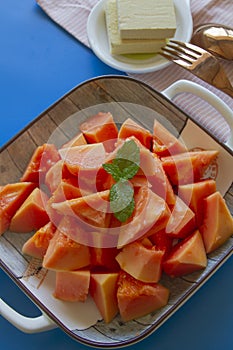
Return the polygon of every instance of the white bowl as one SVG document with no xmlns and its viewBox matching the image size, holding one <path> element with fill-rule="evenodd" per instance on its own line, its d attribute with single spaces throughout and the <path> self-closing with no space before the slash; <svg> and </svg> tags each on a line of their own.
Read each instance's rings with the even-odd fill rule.
<svg viewBox="0 0 233 350">
<path fill-rule="evenodd" d="M 92 10 L 89 16 L 87 24 L 87 30 L 88 38 L 91 48 L 98 58 L 108 65 L 118 70 L 130 73 L 146 73 L 156 71 L 164 68 L 170 64 L 165 58 L 158 54 L 132 55 L 112 55 L 110 51 L 107 34 L 105 19 L 105 6 L 106 0 L 100 0 Z M 189 42 L 191 38 L 193 29 L 193 24 L 190 6 L 190 0 L 174 0 L 175 13 L 176 13 L 177 28 L 174 37 L 174 39 L 185 42 Z"/>
</svg>

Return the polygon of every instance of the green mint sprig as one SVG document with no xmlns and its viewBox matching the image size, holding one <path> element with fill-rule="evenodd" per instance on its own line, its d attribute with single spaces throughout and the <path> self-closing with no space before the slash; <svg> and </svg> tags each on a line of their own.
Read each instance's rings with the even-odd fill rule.
<svg viewBox="0 0 233 350">
<path fill-rule="evenodd" d="M 112 161 L 112 163 L 103 164 L 103 168 L 113 177 L 116 182 L 110 189 L 110 207 L 116 218 L 121 222 L 125 222 L 132 214 L 135 207 L 134 195 L 134 191 L 132 186 L 128 180 L 134 177 L 139 170 L 140 160 L 140 151 L 137 145 L 134 140 L 130 140 L 125 142 L 121 148 L 117 151 L 116 156 Z"/>
</svg>

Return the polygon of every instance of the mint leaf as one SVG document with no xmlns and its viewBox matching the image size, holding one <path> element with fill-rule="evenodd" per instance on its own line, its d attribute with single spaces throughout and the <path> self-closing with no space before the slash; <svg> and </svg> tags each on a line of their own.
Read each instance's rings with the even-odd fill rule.
<svg viewBox="0 0 233 350">
<path fill-rule="evenodd" d="M 140 150 L 138 146 L 134 140 L 125 141 L 125 142 L 121 148 L 117 151 L 116 156 L 111 163 L 103 164 L 103 168 L 113 177 L 116 182 L 110 189 L 110 207 L 115 216 L 119 221 L 124 222 L 131 216 L 135 207 L 134 194 L 134 190 L 132 186 L 128 181 L 130 179 L 134 177 L 138 171 L 140 163 Z"/>
<path fill-rule="evenodd" d="M 128 181 L 123 181 L 121 180 L 112 186 L 110 190 L 110 207 L 115 216 L 119 221 L 124 222 L 131 216 L 135 206 L 134 197 L 133 198 L 134 192 L 134 191 L 132 187 Z"/>
<path fill-rule="evenodd" d="M 105 163 L 107 164 L 103 164 L 103 168 L 110 174 L 111 174 L 115 181 L 119 181 L 121 178 L 121 172 L 119 168 L 116 164 L 112 163 Z"/>
<path fill-rule="evenodd" d="M 128 140 L 130 141 L 126 141 L 123 145 L 118 151 L 114 160 L 114 162 L 118 160 L 121 160 L 121 162 L 120 168 L 128 167 L 127 166 L 129 163 L 127 163 L 127 160 L 131 162 L 130 163 L 133 163 L 139 167 L 140 163 L 140 153 L 139 148 L 134 140 Z"/>
<path fill-rule="evenodd" d="M 135 203 L 133 198 L 132 200 L 127 207 L 126 207 L 122 210 L 118 212 L 115 212 L 114 215 L 120 222 L 124 223 L 132 214 L 134 210 L 135 206 Z"/>
<path fill-rule="evenodd" d="M 113 161 L 114 166 L 116 164 L 119 169 L 121 173 L 121 178 L 125 179 L 129 179 L 136 175 L 138 171 L 140 162 L 140 152 L 139 148 L 133 139 L 125 142 L 121 148 L 117 151 L 116 157 Z"/>
<path fill-rule="evenodd" d="M 129 160 L 115 159 L 114 165 L 115 163 L 120 169 L 121 178 L 127 180 L 132 179 L 137 173 L 139 168 L 137 164 L 134 163 Z M 122 163 L 124 163 L 125 167 L 122 167 Z M 119 165 L 120 162 L 120 167 Z"/>
</svg>

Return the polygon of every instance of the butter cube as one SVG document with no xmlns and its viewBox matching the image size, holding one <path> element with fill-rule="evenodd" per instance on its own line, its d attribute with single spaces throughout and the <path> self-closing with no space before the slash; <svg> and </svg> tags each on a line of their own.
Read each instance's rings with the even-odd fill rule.
<svg viewBox="0 0 233 350">
<path fill-rule="evenodd" d="M 111 54 L 124 54 L 147 53 L 154 53 L 159 51 L 162 46 L 165 46 L 166 42 L 164 39 L 159 40 L 153 39 L 146 40 L 142 39 L 143 40 L 137 40 L 133 39 L 133 40 L 122 39 L 120 36 L 118 22 L 117 5 L 116 0 L 108 0 L 106 5 L 105 12 L 107 31 L 108 38 L 110 50 Z"/>
<path fill-rule="evenodd" d="M 122 39 L 161 39 L 173 37 L 176 29 L 176 18 L 173 0 L 117 0 L 118 18 L 120 35 Z"/>
</svg>

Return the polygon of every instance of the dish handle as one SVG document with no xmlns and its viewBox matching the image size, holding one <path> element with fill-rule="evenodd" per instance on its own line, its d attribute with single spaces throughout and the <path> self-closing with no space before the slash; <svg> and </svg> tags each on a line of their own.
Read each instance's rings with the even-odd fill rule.
<svg viewBox="0 0 233 350">
<path fill-rule="evenodd" d="M 186 92 L 194 94 L 203 99 L 215 108 L 224 118 L 230 127 L 230 134 L 227 141 L 224 144 L 233 151 L 233 113 L 231 109 L 217 96 L 213 93 L 202 86 L 196 83 L 190 81 L 184 80 L 179 80 L 174 83 L 164 90 L 161 93 L 171 100 L 178 94 Z"/>
<path fill-rule="evenodd" d="M 41 314 L 43 315 L 33 318 L 27 317 L 22 315 L 16 311 L 1 299 L 0 300 L 0 315 L 4 317 L 7 320 L 14 326 L 23 332 L 28 333 L 37 333 L 45 331 L 50 330 L 56 327 L 56 324 L 43 313 Z"/>
</svg>

